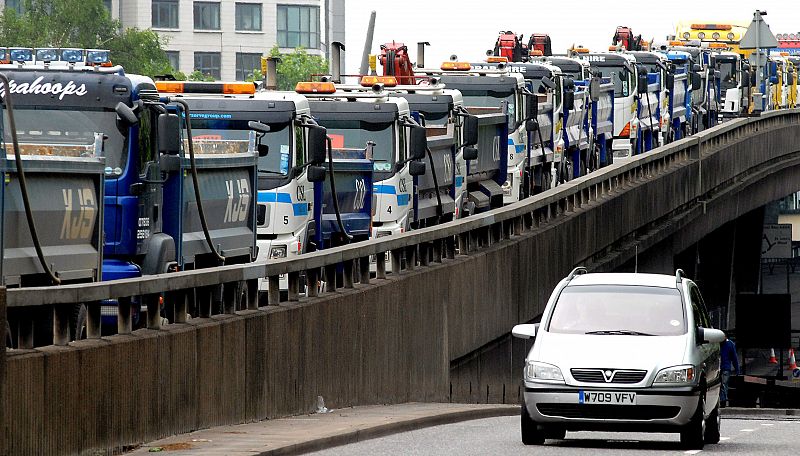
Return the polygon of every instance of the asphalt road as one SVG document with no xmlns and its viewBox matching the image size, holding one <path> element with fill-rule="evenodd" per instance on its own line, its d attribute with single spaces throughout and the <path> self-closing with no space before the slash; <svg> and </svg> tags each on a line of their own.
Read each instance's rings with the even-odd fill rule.
<svg viewBox="0 0 800 456">
<path fill-rule="evenodd" d="M 703 451 L 687 451 L 681 448 L 678 434 L 613 433 L 599 432 L 568 432 L 565 441 L 547 440 L 543 447 L 527 447 L 520 442 L 519 417 L 502 417 L 470 421 L 428 428 L 334 448 L 312 454 L 321 456 L 350 455 L 446 455 L 450 454 L 467 455 L 531 455 L 644 454 L 696 454 L 700 453 L 717 454 L 768 455 L 772 456 L 797 454 L 798 438 L 800 434 L 800 420 L 762 419 L 752 419 L 722 418 L 722 441 L 715 445 L 706 445 Z"/>
</svg>

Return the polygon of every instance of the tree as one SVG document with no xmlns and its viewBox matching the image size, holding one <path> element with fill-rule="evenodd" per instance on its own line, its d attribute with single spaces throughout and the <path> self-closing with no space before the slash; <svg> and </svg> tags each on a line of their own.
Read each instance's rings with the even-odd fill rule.
<svg viewBox="0 0 800 456">
<path fill-rule="evenodd" d="M 270 56 L 277 57 L 281 59 L 277 65 L 278 81 L 277 85 L 279 90 L 294 90 L 297 82 L 310 80 L 312 74 L 326 74 L 328 71 L 328 62 L 321 56 L 309 54 L 304 48 L 296 48 L 293 53 L 285 54 L 281 54 L 278 47 L 274 46 L 270 52 Z"/>
<path fill-rule="evenodd" d="M 3 45 L 25 47 L 62 47 L 110 49 L 112 62 L 123 66 L 127 72 L 152 76 L 173 72 L 163 48 L 164 39 L 151 30 L 141 30 L 134 28 L 123 29 L 119 21 L 112 19 L 102 0 L 23 0 L 23 14 L 18 14 L 14 9 L 6 8 L 0 14 L 0 39 Z"/>
</svg>

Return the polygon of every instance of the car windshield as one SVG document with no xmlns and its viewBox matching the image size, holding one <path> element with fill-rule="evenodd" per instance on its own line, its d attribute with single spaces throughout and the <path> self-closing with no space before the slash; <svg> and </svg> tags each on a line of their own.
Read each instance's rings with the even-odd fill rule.
<svg viewBox="0 0 800 456">
<path fill-rule="evenodd" d="M 726 61 L 717 59 L 717 66 L 720 73 L 719 79 L 722 91 L 732 88 L 738 87 L 737 74 L 735 67 L 736 63 L 735 61 Z"/>
<path fill-rule="evenodd" d="M 66 108 L 60 109 L 49 106 L 19 106 L 14 108 L 14 115 L 21 155 L 41 155 L 74 157 L 104 155 L 106 167 L 124 168 L 127 154 L 125 137 L 117 127 L 116 115 L 113 109 Z M 6 129 L 4 139 L 7 154 L 13 154 L 10 131 Z M 9 125 L 6 111 L 3 110 L 4 125 Z M 102 153 L 95 153 L 96 145 L 102 144 Z"/>
<path fill-rule="evenodd" d="M 374 165 L 376 171 L 391 171 L 395 158 L 395 144 L 393 123 L 377 123 L 355 120 L 320 120 L 319 123 L 327 129 L 327 133 L 331 140 L 333 150 L 341 156 L 347 156 L 348 151 L 364 151 L 370 141 L 374 143 L 373 154 Z"/>
<path fill-rule="evenodd" d="M 628 70 L 623 66 L 597 66 L 596 70 L 600 72 L 602 77 L 610 78 L 612 83 L 614 84 L 614 88 L 615 98 L 625 97 L 629 96 L 630 91 L 628 79 Z"/>
<path fill-rule="evenodd" d="M 463 98 L 463 105 L 470 108 L 478 108 L 478 111 L 471 111 L 479 114 L 482 109 L 488 111 L 502 112 L 502 102 L 507 102 L 509 130 L 514 129 L 516 120 L 515 111 L 515 95 L 513 91 L 472 90 L 465 90 L 461 90 Z"/>
<path fill-rule="evenodd" d="M 561 292 L 551 316 L 548 331 L 556 333 L 575 334 L 614 334 L 671 336 L 684 334 L 686 330 L 684 314 L 681 296 L 678 289 L 643 286 L 633 286 L 585 285 L 567 287 Z"/>
</svg>

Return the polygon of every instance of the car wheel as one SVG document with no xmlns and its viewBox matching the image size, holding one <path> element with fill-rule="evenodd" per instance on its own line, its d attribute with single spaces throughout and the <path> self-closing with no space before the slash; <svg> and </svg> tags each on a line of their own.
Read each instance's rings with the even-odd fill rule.
<svg viewBox="0 0 800 456">
<path fill-rule="evenodd" d="M 705 393 L 701 393 L 698 404 L 697 410 L 689 423 L 686 424 L 680 433 L 680 439 L 682 446 L 690 450 L 702 450 L 704 445 L 704 437 L 706 429 L 706 421 L 704 417 L 705 401 Z"/>
<path fill-rule="evenodd" d="M 719 443 L 720 439 L 721 421 L 720 406 L 718 403 L 717 405 L 709 417 L 706 421 L 706 428 L 704 440 L 706 444 L 715 444 Z"/>
<path fill-rule="evenodd" d="M 539 429 L 528 413 L 526 405 L 523 402 L 521 409 L 521 436 L 523 444 L 528 445 L 541 445 L 544 443 L 545 437 L 544 433 Z"/>
</svg>

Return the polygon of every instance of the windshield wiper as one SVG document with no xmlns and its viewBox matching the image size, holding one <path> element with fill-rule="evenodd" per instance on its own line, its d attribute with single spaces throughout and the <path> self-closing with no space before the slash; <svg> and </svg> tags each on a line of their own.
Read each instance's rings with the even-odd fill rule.
<svg viewBox="0 0 800 456">
<path fill-rule="evenodd" d="M 637 331 L 621 329 L 622 330 L 607 330 L 589 331 L 584 334 L 601 335 L 624 335 L 647 336 L 654 336 L 654 334 L 646 333 Z"/>
<path fill-rule="evenodd" d="M 287 175 L 286 174 L 279 172 L 268 170 L 258 169 L 258 173 L 269 174 L 273 174 L 283 176 Z"/>
</svg>

